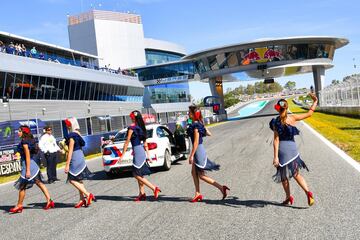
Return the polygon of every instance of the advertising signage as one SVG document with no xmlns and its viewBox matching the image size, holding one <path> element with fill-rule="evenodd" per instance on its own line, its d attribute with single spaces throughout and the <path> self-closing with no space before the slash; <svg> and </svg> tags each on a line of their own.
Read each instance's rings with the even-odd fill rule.
<svg viewBox="0 0 360 240">
<path fill-rule="evenodd" d="M 9 149 L 6 149 L 0 150 L 0 176 L 8 175 L 14 173 L 21 171 L 20 158 L 20 154 L 16 152 L 17 151 L 13 148 Z"/>
<path fill-rule="evenodd" d="M 29 120 L 12 121 L 0 122 L 0 176 L 12 174 L 21 171 L 20 160 L 20 155 L 17 151 L 17 145 L 20 141 L 17 135 L 18 128 L 22 125 L 26 125 L 30 127 L 31 131 L 35 138 L 38 138 L 38 129 L 42 129 L 45 125 L 44 121 L 38 120 L 37 122 L 34 118 Z"/>
</svg>

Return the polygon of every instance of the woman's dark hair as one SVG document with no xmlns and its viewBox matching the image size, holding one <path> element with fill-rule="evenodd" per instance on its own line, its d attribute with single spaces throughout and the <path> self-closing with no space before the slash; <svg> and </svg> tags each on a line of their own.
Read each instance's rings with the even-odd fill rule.
<svg viewBox="0 0 360 240">
<path fill-rule="evenodd" d="M 22 125 L 19 127 L 19 131 L 20 129 L 22 133 L 22 137 L 20 138 L 27 140 L 34 139 L 34 137 L 31 132 L 30 128 L 26 125 Z"/>
<path fill-rule="evenodd" d="M 189 113 L 191 113 L 193 117 L 194 122 L 195 121 L 198 121 L 202 123 L 203 125 L 203 119 L 200 109 L 195 105 L 190 105 L 189 108 Z"/>
<path fill-rule="evenodd" d="M 39 147 L 34 137 L 31 132 L 30 128 L 26 125 L 22 125 L 19 127 L 19 131 L 20 129 L 22 133 L 21 139 L 23 140 L 27 140 L 30 144 L 31 145 L 35 146 L 34 147 L 30 147 L 29 145 L 29 150 L 31 154 L 37 154 L 39 151 Z"/>
<path fill-rule="evenodd" d="M 139 111 L 135 110 L 136 111 L 131 112 L 130 116 L 131 115 L 135 117 L 135 124 L 140 127 L 143 131 L 143 135 L 144 134 L 141 138 L 142 138 L 141 140 L 145 141 L 147 137 L 146 134 L 147 136 L 145 124 L 142 117 L 141 113 Z"/>
</svg>

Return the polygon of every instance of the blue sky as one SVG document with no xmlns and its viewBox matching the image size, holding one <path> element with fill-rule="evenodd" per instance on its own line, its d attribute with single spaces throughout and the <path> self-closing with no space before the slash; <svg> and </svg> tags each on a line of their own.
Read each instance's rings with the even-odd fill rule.
<svg viewBox="0 0 360 240">
<path fill-rule="evenodd" d="M 153 38 L 175 42 L 184 46 L 189 53 L 213 47 L 264 38 L 309 35 L 319 35 L 344 37 L 350 39 L 350 44 L 337 51 L 333 62 L 335 67 L 326 72 L 326 84 L 330 83 L 332 79 L 341 79 L 347 75 L 358 72 L 358 68 L 354 69 L 354 63 L 360 68 L 360 2 L 355 0 L 304 0 L 300 1 L 290 0 L 260 0 L 256 1 L 230 0 L 215 1 L 211 0 L 80 0 L 14 0 L 1 2 L 2 11 L 0 17 L 0 30 L 68 47 L 67 20 L 67 14 L 73 15 L 92 8 L 125 12 L 129 11 L 142 15 L 145 37 Z M 308 87 L 313 84 L 312 74 L 304 74 L 276 80 L 282 84 L 289 80 L 295 80 L 298 87 Z M 190 88 L 191 93 L 196 99 L 210 94 L 208 85 L 203 83 L 191 83 Z M 224 89 L 235 87 L 249 82 L 224 84 Z"/>
</svg>

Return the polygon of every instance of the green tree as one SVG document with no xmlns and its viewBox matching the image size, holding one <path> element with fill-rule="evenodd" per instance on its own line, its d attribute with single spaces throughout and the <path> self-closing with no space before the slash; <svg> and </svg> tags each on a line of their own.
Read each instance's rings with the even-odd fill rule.
<svg viewBox="0 0 360 240">
<path fill-rule="evenodd" d="M 296 82 L 292 81 L 288 81 L 284 86 L 284 88 L 288 89 L 289 90 L 294 90 L 296 86 Z"/>
<path fill-rule="evenodd" d="M 255 89 L 254 85 L 248 84 L 245 90 L 245 93 L 248 95 L 253 95 L 255 93 Z"/>
</svg>

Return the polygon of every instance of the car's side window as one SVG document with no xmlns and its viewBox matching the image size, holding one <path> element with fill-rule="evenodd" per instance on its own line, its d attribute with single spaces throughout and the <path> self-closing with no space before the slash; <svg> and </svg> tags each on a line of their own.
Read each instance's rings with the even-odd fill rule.
<svg viewBox="0 0 360 240">
<path fill-rule="evenodd" d="M 156 133 L 159 138 L 161 138 L 166 137 L 166 136 L 162 128 L 159 127 L 156 129 Z"/>
<path fill-rule="evenodd" d="M 170 136 L 171 134 L 166 128 L 162 128 L 163 131 L 166 137 Z"/>
</svg>

